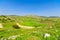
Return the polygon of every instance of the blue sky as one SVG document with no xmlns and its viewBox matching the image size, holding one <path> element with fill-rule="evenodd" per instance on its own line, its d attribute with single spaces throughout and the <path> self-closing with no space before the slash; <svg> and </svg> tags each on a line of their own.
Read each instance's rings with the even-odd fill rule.
<svg viewBox="0 0 60 40">
<path fill-rule="evenodd" d="M 60 0 L 0 0 L 0 15 L 30 15 L 31 14 L 43 16 L 60 16 Z"/>
</svg>

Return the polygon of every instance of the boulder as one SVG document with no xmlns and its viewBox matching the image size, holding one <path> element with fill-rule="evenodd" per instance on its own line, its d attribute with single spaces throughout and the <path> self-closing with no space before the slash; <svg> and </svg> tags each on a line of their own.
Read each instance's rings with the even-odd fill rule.
<svg viewBox="0 0 60 40">
<path fill-rule="evenodd" d="M 3 28 L 3 26 L 0 22 L 0 28 Z"/>
</svg>

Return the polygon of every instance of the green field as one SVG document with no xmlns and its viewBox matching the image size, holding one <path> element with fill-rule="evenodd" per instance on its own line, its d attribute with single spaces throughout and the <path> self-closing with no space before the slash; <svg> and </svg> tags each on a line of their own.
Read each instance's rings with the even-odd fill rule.
<svg viewBox="0 0 60 40">
<path fill-rule="evenodd" d="M 5 15 L 2 15 L 0 16 L 0 24 L 2 24 L 3 28 L 0 28 L 0 40 L 2 39 L 6 39 L 6 40 L 60 40 L 60 17 L 54 17 L 53 15 L 52 17 L 45 17 L 45 16 L 37 16 L 36 15 L 34 16 L 34 15 L 31 16 L 31 15 L 30 16 L 17 16 L 17 15 L 9 15 L 9 16 L 6 15 L 6 16 Z M 29 26 L 35 27 L 33 29 L 24 29 L 24 28 L 21 28 L 18 25 L 15 24 L 18 23 L 21 25 L 30 27 Z M 48 36 L 44 37 L 47 32 L 47 34 L 50 34 L 49 38 Z M 17 35 L 17 37 L 12 37 L 12 36 L 16 36 Z M 12 37 L 12 38 L 9 38 L 9 37 Z M 14 39 L 13 39 L 14 38 Z"/>
</svg>

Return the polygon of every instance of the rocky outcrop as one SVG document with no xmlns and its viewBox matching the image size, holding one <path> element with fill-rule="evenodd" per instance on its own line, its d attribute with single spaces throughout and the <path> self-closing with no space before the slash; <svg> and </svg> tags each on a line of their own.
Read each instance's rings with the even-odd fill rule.
<svg viewBox="0 0 60 40">
<path fill-rule="evenodd" d="M 3 26 L 0 22 L 0 28 L 3 28 Z"/>
</svg>

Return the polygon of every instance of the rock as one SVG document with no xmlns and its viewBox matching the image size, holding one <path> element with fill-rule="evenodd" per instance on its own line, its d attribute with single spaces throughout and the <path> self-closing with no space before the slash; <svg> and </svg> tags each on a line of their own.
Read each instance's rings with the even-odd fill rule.
<svg viewBox="0 0 60 40">
<path fill-rule="evenodd" d="M 50 34 L 49 33 L 45 33 L 44 36 L 44 38 L 49 37 L 50 37 Z"/>
<path fill-rule="evenodd" d="M 1 40 L 9 40 L 6 38 L 1 38 Z"/>
<path fill-rule="evenodd" d="M 14 39 L 18 37 L 18 35 L 13 35 L 15 36 L 11 36 L 7 39 Z"/>
<path fill-rule="evenodd" d="M 3 28 L 3 26 L 0 22 L 0 28 Z"/>
</svg>

